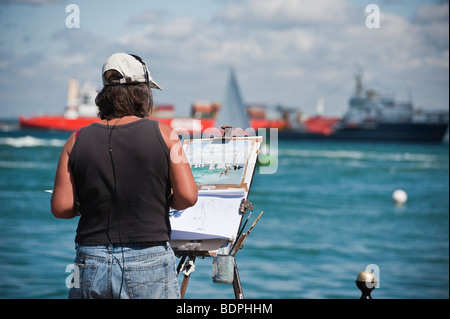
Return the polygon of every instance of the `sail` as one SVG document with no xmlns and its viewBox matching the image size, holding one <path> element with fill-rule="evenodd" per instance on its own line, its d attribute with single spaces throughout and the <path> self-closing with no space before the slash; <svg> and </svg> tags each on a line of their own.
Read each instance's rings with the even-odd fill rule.
<svg viewBox="0 0 450 319">
<path fill-rule="evenodd" d="M 250 127 L 249 121 L 245 107 L 241 97 L 234 70 L 232 69 L 230 73 L 230 76 L 226 90 L 224 100 L 218 115 L 216 122 L 216 127 L 220 128 L 221 126 L 226 125 L 232 126 L 234 128 L 240 128 L 244 130 Z"/>
</svg>

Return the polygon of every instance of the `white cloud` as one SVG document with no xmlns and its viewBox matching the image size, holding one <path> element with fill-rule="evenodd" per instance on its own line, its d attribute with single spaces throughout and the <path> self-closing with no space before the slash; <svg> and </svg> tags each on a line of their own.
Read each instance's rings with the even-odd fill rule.
<svg viewBox="0 0 450 319">
<path fill-rule="evenodd" d="M 74 32 L 63 30 L 54 34 L 52 39 L 61 49 L 49 53 L 39 62 L 26 58 L 27 66 L 0 55 L 0 66 L 3 71 L 26 69 L 21 82 L 36 80 L 29 68 L 34 68 L 37 73 L 45 72 L 53 66 L 51 78 L 60 80 L 70 76 L 92 76 L 99 81 L 101 65 L 108 56 L 117 50 L 138 54 L 148 62 L 152 75 L 165 90 L 156 95 L 156 102 L 174 103 L 178 113 L 182 115 L 189 114 L 190 103 L 198 99 L 220 100 L 223 96 L 229 66 L 235 66 L 245 101 L 303 107 L 304 112 L 312 114 L 318 97 L 325 97 L 326 113 L 339 114 L 345 110 L 349 96 L 353 91 L 353 78 L 358 63 L 363 69 L 365 84 L 395 92 L 404 92 L 406 87 L 411 87 L 419 104 L 438 107 L 448 100 L 448 90 L 439 88 L 448 86 L 448 4 L 427 4 L 419 8 L 411 20 L 386 11 L 381 5 L 380 29 L 368 29 L 365 25 L 366 14 L 364 9 L 353 7 L 345 0 L 254 0 L 243 1 L 225 0 L 217 12 L 209 18 L 183 14 L 175 15 L 157 8 L 146 9 L 132 17 L 125 17 L 122 33 L 113 40 L 104 40 L 86 27 Z M 59 84 L 58 90 L 65 90 L 65 84 Z M 14 67 L 4 67 L 8 63 Z"/>
<path fill-rule="evenodd" d="M 65 1 L 63 0 L 0 0 L 0 3 L 24 3 L 37 4 L 56 3 L 61 3 Z"/>
<path fill-rule="evenodd" d="M 64 66 L 64 68 L 69 69 L 79 67 L 87 64 L 89 57 L 88 55 L 79 53 L 76 53 L 72 54 L 60 55 L 53 58 L 52 61 L 55 64 L 53 65 Z"/>
<path fill-rule="evenodd" d="M 418 9 L 415 14 L 413 21 L 425 23 L 430 23 L 438 21 L 447 22 L 448 24 L 449 18 L 449 3 L 445 3 L 438 5 L 426 4 Z"/>
<path fill-rule="evenodd" d="M 271 28 L 276 27 L 283 28 L 287 28 L 295 26 L 321 23 L 332 24 L 340 24 L 346 21 L 349 12 L 347 1 L 343 0 L 335 0 L 331 1 L 323 0 L 286 0 L 282 1 L 260 0 L 250 0 L 245 2 L 237 1 L 226 7 L 218 13 L 217 18 L 223 22 L 232 24 L 237 23 L 245 25 L 252 25 Z"/>
<path fill-rule="evenodd" d="M 436 72 L 442 72 L 441 68 L 449 68 L 445 59 L 448 50 L 448 18 L 442 12 L 445 6 L 429 5 L 419 8 L 413 20 L 381 11 L 381 28 L 368 30 L 365 25 L 366 13 L 350 7 L 347 1 L 305 0 L 250 0 L 246 1 L 230 1 L 209 21 L 188 17 L 178 17 L 157 23 L 150 22 L 140 34 L 135 33 L 124 36 L 121 40 L 121 44 L 147 50 L 148 56 L 161 56 L 162 69 L 177 74 L 177 81 L 168 80 L 175 90 L 183 90 L 179 85 L 199 95 L 206 94 L 197 88 L 212 86 L 211 77 L 218 84 L 224 83 L 224 66 L 235 65 L 246 100 L 263 100 L 269 104 L 284 103 L 288 105 L 307 105 L 307 112 L 311 112 L 318 97 L 324 96 L 335 101 L 328 111 L 342 113 L 346 107 L 347 99 L 353 91 L 353 78 L 357 64 L 363 67 L 365 79 L 394 91 L 403 89 L 409 85 L 426 91 L 426 80 L 420 77 L 408 79 L 402 83 L 397 81 L 402 73 L 416 72 L 420 74 L 427 68 L 434 68 Z M 191 78 L 190 84 L 179 80 Z M 432 72 L 424 72 L 431 76 Z"/>
<path fill-rule="evenodd" d="M 147 11 L 141 12 L 140 14 L 129 19 L 128 22 L 129 25 L 138 25 L 143 24 L 158 23 L 163 17 L 167 15 L 167 12 L 163 10 L 149 10 Z"/>
</svg>

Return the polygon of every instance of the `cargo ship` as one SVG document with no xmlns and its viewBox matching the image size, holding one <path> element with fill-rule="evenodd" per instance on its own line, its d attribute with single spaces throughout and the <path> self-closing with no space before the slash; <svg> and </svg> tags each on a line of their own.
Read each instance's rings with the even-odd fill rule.
<svg viewBox="0 0 450 319">
<path fill-rule="evenodd" d="M 83 87 L 79 88 L 79 82 L 75 79 L 68 79 L 68 86 L 67 103 L 63 114 L 53 115 L 41 115 L 31 116 L 27 118 L 23 116 L 19 116 L 19 124 L 21 128 L 25 128 L 49 130 L 63 130 L 72 131 L 77 130 L 84 126 L 100 120 L 97 116 L 98 110 L 95 104 L 95 99 L 97 92 L 95 88 L 91 86 L 86 82 Z"/>
<path fill-rule="evenodd" d="M 68 84 L 67 105 L 62 115 L 39 115 L 27 117 L 19 116 L 19 124 L 21 128 L 64 131 L 75 131 L 94 122 L 100 121 L 98 114 L 98 109 L 95 103 L 95 99 L 97 95 L 97 89 L 87 82 L 81 87 L 77 79 L 69 79 Z M 205 118 L 201 119 L 182 117 L 175 117 L 174 108 L 172 105 L 156 105 L 151 118 L 165 123 L 179 130 L 180 133 L 188 132 L 190 135 L 197 131 L 201 132 L 207 128 L 213 127 L 215 122 L 213 118 Z"/>
<path fill-rule="evenodd" d="M 279 138 L 286 139 L 312 139 L 341 141 L 382 142 L 403 142 L 436 143 L 442 142 L 448 131 L 449 114 L 448 110 L 436 111 L 427 111 L 415 109 L 411 101 L 398 102 L 392 96 L 383 96 L 372 90 L 363 91 L 361 76 L 357 74 L 355 94 L 349 99 L 349 107 L 343 117 L 339 120 L 322 117 L 318 117 L 317 121 L 325 122 L 324 127 L 328 126 L 328 130 L 321 132 L 313 132 L 306 130 L 302 127 L 298 128 L 291 128 L 279 132 Z"/>
<path fill-rule="evenodd" d="M 319 99 L 316 116 L 307 116 L 295 109 L 288 109 L 280 106 L 276 109 L 281 116 L 271 119 L 266 116 L 266 106 L 262 104 L 244 104 L 241 97 L 235 75 L 232 71 L 223 104 L 207 101 L 195 101 L 192 105 L 190 117 L 177 117 L 173 105 L 155 105 L 151 118 L 165 123 L 169 125 L 180 134 L 202 134 L 205 130 L 223 125 L 229 125 L 236 127 L 244 125 L 245 129 L 250 127 L 256 131 L 261 128 L 278 128 L 278 139 L 304 140 L 362 141 L 393 142 L 418 142 L 435 143 L 442 142 L 448 131 L 448 124 L 449 116 L 448 111 L 427 111 L 415 110 L 411 101 L 397 102 L 391 97 L 382 96 L 371 90 L 363 92 L 361 76 L 356 75 L 356 87 L 354 95 L 349 99 L 349 108 L 343 117 L 323 116 L 323 102 Z M 68 94 L 66 107 L 63 115 L 45 115 L 33 116 L 26 118 L 20 115 L 19 120 L 20 127 L 37 129 L 73 131 L 100 120 L 97 116 L 98 109 L 94 102 L 98 91 L 86 83 L 81 88 L 76 79 L 69 79 L 68 86 Z"/>
<path fill-rule="evenodd" d="M 78 80 L 74 79 L 68 79 L 68 86 L 67 103 L 63 114 L 57 115 L 39 115 L 27 117 L 19 116 L 19 124 L 21 128 L 63 131 L 75 131 L 87 125 L 100 120 L 97 115 L 99 110 L 95 104 L 95 99 L 97 95 L 97 89 L 87 82 L 80 86 Z M 207 101 L 195 101 L 192 105 L 190 117 L 176 117 L 174 105 L 155 105 L 152 114 L 150 118 L 156 120 L 163 122 L 169 125 L 176 131 L 181 134 L 199 134 L 205 131 L 206 129 L 215 127 L 216 119 L 221 107 L 220 103 Z M 282 129 L 285 125 L 284 121 L 276 119 L 272 120 L 265 118 L 265 110 L 261 109 L 255 109 L 249 106 L 249 125 L 256 130 L 260 128 L 275 128 Z"/>
</svg>

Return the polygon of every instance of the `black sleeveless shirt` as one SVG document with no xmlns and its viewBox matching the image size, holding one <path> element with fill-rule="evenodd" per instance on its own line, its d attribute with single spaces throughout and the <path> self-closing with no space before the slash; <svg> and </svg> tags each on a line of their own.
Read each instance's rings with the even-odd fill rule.
<svg viewBox="0 0 450 319">
<path fill-rule="evenodd" d="M 117 126 L 94 123 L 81 129 L 77 137 L 68 162 L 73 173 L 81 216 L 78 225 L 75 241 L 82 245 L 92 245 L 112 243 L 136 243 L 162 241 L 169 241 L 171 231 L 169 217 L 169 197 L 171 189 L 169 178 L 169 150 L 159 130 L 158 122 L 147 119 L 141 119 L 134 122 Z M 109 149 L 109 140 L 111 148 L 111 157 Z"/>
</svg>

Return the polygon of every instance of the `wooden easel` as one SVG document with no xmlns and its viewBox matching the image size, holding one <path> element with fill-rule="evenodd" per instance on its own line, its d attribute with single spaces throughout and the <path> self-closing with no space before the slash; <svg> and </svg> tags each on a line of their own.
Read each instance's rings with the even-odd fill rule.
<svg viewBox="0 0 450 319">
<path fill-rule="evenodd" d="M 227 237 L 228 239 L 211 238 L 202 240 L 191 240 L 182 238 L 171 242 L 174 251 L 177 257 L 182 257 L 177 268 L 177 274 L 183 271 L 184 277 L 180 289 L 181 298 L 184 298 L 190 277 L 195 268 L 195 261 L 197 257 L 201 257 L 232 256 L 234 262 L 232 283 L 236 299 L 244 299 L 244 295 L 235 258 L 234 257 L 241 248 L 243 243 L 263 213 L 262 211 L 258 217 L 250 228 L 244 234 L 244 229 L 251 214 L 247 217 L 246 221 L 242 225 L 243 217 L 247 209 L 253 210 L 253 205 L 247 200 L 250 187 L 256 165 L 257 154 L 259 153 L 259 147 L 262 142 L 262 137 L 258 136 L 254 137 L 242 136 L 241 137 L 231 136 L 233 129 L 229 126 L 222 126 L 223 136 L 214 137 L 200 140 L 209 143 L 213 143 L 222 147 L 230 143 L 238 141 L 248 141 L 252 151 L 247 156 L 245 164 L 244 173 L 238 184 L 227 184 L 214 183 L 205 185 L 207 190 L 210 188 L 213 190 L 218 189 L 234 189 L 241 190 L 244 194 L 243 199 L 239 206 L 236 210 L 241 216 L 237 233 L 233 238 Z M 184 146 L 185 152 L 192 141 L 185 141 Z M 199 190 L 206 189 L 203 187 L 199 186 Z"/>
<path fill-rule="evenodd" d="M 177 274 L 179 274 L 182 268 L 185 269 L 185 273 L 180 290 L 181 299 L 184 298 L 188 283 L 192 272 L 195 267 L 195 261 L 197 256 L 206 257 L 215 256 L 208 252 L 191 251 L 187 251 L 182 253 L 181 259 L 178 265 L 177 270 Z M 242 248 L 243 242 L 245 241 L 263 213 L 262 211 L 260 214 L 251 226 L 246 232 L 241 234 L 233 244 L 230 251 L 229 255 L 234 257 L 238 251 Z M 232 283 L 234 291 L 235 299 L 244 299 L 244 295 L 235 258 L 234 258 L 233 281 Z M 175 250 L 175 254 L 180 253 L 179 251 Z"/>
<path fill-rule="evenodd" d="M 233 285 L 234 293 L 236 299 L 244 299 L 244 296 L 242 287 L 237 266 L 236 261 L 234 261 L 234 273 L 232 285 Z M 177 270 L 178 275 L 183 266 L 188 268 L 193 267 L 197 256 L 195 255 L 191 255 L 187 254 L 187 255 L 182 256 L 179 264 Z M 180 290 L 181 299 L 184 299 L 185 294 L 189 280 L 191 276 L 191 271 L 187 275 L 185 274 L 181 285 Z"/>
</svg>

